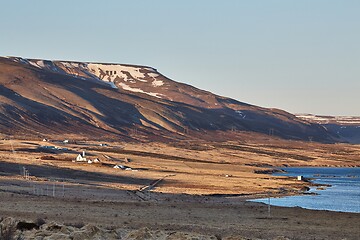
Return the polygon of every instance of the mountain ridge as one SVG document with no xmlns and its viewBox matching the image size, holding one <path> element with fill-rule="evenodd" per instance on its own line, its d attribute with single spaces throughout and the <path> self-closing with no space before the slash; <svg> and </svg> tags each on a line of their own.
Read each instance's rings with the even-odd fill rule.
<svg viewBox="0 0 360 240">
<path fill-rule="evenodd" d="M 327 129 L 337 134 L 344 141 L 354 144 L 360 144 L 360 116 L 333 116 L 325 115 L 303 114 L 296 114 L 297 117 L 301 119 L 307 120 L 307 121 L 319 124 L 323 126 Z"/>
<path fill-rule="evenodd" d="M 123 64 L 116 64 L 64 61 L 55 61 L 36 59 L 27 59 L 16 57 L 1 57 L 0 62 L 1 106 L 0 111 L 1 123 L 10 129 L 1 128 L 2 132 L 13 132 L 18 128 L 28 132 L 35 131 L 41 136 L 46 135 L 44 128 L 60 134 L 83 131 L 85 136 L 91 137 L 92 133 L 107 134 L 129 138 L 132 132 L 142 133 L 145 138 L 151 138 L 152 134 L 165 137 L 172 135 L 171 138 L 206 138 L 216 132 L 227 132 L 229 140 L 236 138 L 235 132 L 257 133 L 276 136 L 288 139 L 303 140 L 313 139 L 314 141 L 331 142 L 336 141 L 336 136 L 319 125 L 310 123 L 282 110 L 263 108 L 214 94 L 208 91 L 196 88 L 190 85 L 174 81 L 161 74 L 154 68 L 147 66 Z"/>
</svg>

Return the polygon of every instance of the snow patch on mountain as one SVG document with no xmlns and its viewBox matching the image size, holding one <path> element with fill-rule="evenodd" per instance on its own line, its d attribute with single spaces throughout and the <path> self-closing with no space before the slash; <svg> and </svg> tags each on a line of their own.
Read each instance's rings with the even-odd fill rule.
<svg viewBox="0 0 360 240">
<path fill-rule="evenodd" d="M 321 124 L 326 124 L 335 123 L 349 125 L 360 124 L 360 117 L 348 116 L 321 116 L 309 114 L 300 114 L 296 116 L 301 119 L 310 121 L 315 122 Z"/>
<path fill-rule="evenodd" d="M 159 98 L 162 98 L 158 95 L 162 95 L 160 93 L 146 92 L 141 89 L 137 88 L 133 88 L 129 86 L 124 83 L 119 83 L 119 86 L 123 88 L 122 89 L 133 92 L 142 93 L 152 96 Z"/>
<path fill-rule="evenodd" d="M 155 78 L 159 76 L 159 74 L 158 73 L 150 72 L 152 73 L 148 73 L 148 77 L 149 76 L 153 78 Z"/>
<path fill-rule="evenodd" d="M 156 73 L 158 71 L 156 69 L 149 67 L 145 67 L 144 69 L 149 71 L 152 72 Z"/>
<path fill-rule="evenodd" d="M 136 80 L 143 82 L 147 82 L 148 81 L 143 78 L 145 78 L 145 74 L 141 72 L 141 68 L 127 66 L 121 65 L 117 65 L 99 64 L 89 63 L 87 66 L 90 72 L 92 73 L 101 79 L 107 78 L 108 79 L 112 81 L 113 81 L 117 78 L 119 78 L 125 81 Z"/>
<path fill-rule="evenodd" d="M 41 68 L 44 68 L 45 66 L 44 61 L 40 60 L 35 63 Z"/>
<path fill-rule="evenodd" d="M 42 62 L 44 61 L 29 61 L 28 63 L 33 66 L 41 69 L 45 67 L 44 63 Z"/>
<path fill-rule="evenodd" d="M 246 119 L 246 116 L 242 111 L 238 110 L 234 111 L 241 117 L 244 119 L 245 117 Z"/>
<path fill-rule="evenodd" d="M 78 68 L 80 67 L 78 63 L 70 62 L 60 62 L 64 67 L 70 69 L 74 68 Z"/>
<path fill-rule="evenodd" d="M 360 124 L 360 120 L 358 121 L 337 121 L 341 124 Z"/>
<path fill-rule="evenodd" d="M 152 86 L 157 87 L 161 86 L 165 83 L 163 81 L 159 80 L 155 80 L 152 82 Z"/>
<path fill-rule="evenodd" d="M 40 66 L 39 66 L 35 63 L 30 61 L 29 64 L 35 67 L 40 68 Z"/>
</svg>

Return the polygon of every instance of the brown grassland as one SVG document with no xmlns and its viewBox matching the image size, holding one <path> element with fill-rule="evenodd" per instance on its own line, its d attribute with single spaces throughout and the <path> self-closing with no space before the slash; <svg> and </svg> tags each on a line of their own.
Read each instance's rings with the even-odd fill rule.
<svg viewBox="0 0 360 240">
<path fill-rule="evenodd" d="M 338 166 L 351 167 L 360 166 L 360 146 L 344 144 L 323 144 L 312 142 L 299 142 L 265 138 L 260 140 L 222 142 L 188 141 L 163 143 L 149 142 L 105 142 L 80 140 L 66 144 L 59 141 L 44 142 L 40 141 L 7 139 L 0 141 L 0 217 L 12 217 L 29 221 L 39 218 L 64 224 L 89 223 L 108 229 L 121 229 L 125 235 L 121 238 L 138 239 L 148 238 L 155 239 L 285 239 L 358 239 L 360 235 L 359 224 L 360 214 L 309 210 L 298 208 L 272 207 L 270 216 L 266 205 L 245 201 L 249 198 L 301 194 L 310 183 L 286 177 L 277 177 L 270 175 L 274 167 L 295 166 Z M 93 164 L 74 162 L 75 156 L 85 150 L 87 159 L 99 158 L 101 163 Z M 41 148 L 42 145 L 55 146 L 68 150 L 52 150 Z M 31 176 L 27 179 L 20 175 L 25 167 Z M 114 165 L 127 166 L 128 170 L 114 169 Z M 34 231 L 24 235 L 31 239 L 38 232 Z M 133 229 L 142 229 L 143 233 L 134 234 Z M 108 235 L 102 238 L 120 238 L 119 233 L 116 237 Z"/>
</svg>

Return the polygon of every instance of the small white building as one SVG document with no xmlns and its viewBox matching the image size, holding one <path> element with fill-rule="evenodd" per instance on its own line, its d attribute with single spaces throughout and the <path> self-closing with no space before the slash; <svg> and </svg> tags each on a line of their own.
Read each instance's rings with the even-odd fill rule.
<svg viewBox="0 0 360 240">
<path fill-rule="evenodd" d="M 298 177 L 297 175 L 297 180 L 299 181 L 303 181 L 304 180 L 303 176 L 299 175 Z"/>
<path fill-rule="evenodd" d="M 85 152 L 84 150 L 82 154 L 78 154 L 76 158 L 73 162 L 87 162 L 86 155 L 85 157 Z"/>
<path fill-rule="evenodd" d="M 118 169 L 127 170 L 131 170 L 133 169 L 127 166 L 121 165 L 116 165 L 112 168 Z"/>
<path fill-rule="evenodd" d="M 88 159 L 87 162 L 88 164 L 99 163 L 100 163 L 100 160 L 97 158 L 93 159 L 95 160 Z"/>
</svg>

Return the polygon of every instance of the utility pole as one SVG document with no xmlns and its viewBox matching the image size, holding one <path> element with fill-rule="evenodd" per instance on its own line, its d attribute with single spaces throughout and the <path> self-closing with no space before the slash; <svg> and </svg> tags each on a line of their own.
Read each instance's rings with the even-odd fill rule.
<svg viewBox="0 0 360 240">
<path fill-rule="evenodd" d="M 274 128 L 270 128 L 269 131 L 269 136 L 273 136 L 274 134 Z"/>
<path fill-rule="evenodd" d="M 271 216 L 271 210 L 270 199 L 270 195 L 268 198 L 268 218 L 272 217 Z"/>
</svg>

